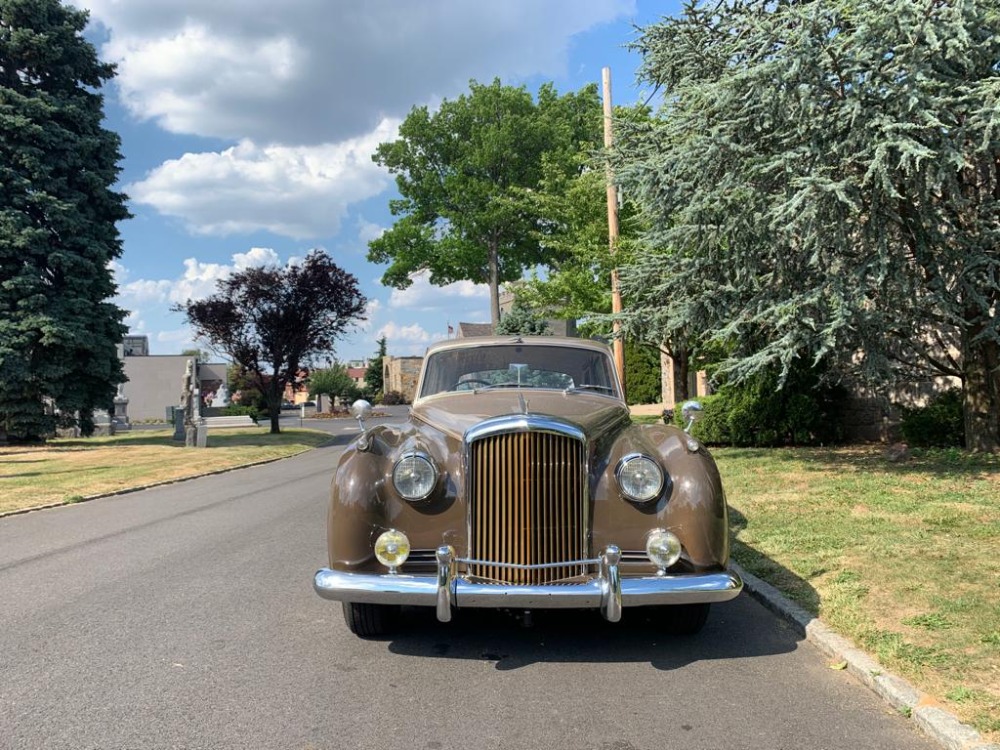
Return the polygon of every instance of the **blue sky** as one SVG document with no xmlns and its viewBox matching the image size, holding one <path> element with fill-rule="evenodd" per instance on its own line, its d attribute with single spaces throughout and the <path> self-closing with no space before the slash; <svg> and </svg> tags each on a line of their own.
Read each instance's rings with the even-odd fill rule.
<svg viewBox="0 0 1000 750">
<path fill-rule="evenodd" d="M 635 37 L 635 29 L 679 11 L 679 3 L 638 0 L 419 0 L 287 0 L 281 4 L 270 0 L 72 0 L 92 13 L 88 34 L 104 59 L 118 63 L 118 75 L 105 92 L 106 125 L 122 135 L 122 181 L 134 218 L 119 225 L 125 249 L 114 269 L 131 333 L 148 335 L 152 354 L 172 354 L 197 344 L 171 304 L 211 294 L 218 279 L 250 264 L 295 262 L 313 248 L 324 248 L 338 264 L 356 276 L 369 302 L 368 318 L 339 341 L 335 356 L 344 361 L 372 355 L 377 337 L 386 335 L 390 355 L 418 354 L 458 321 L 480 322 L 489 320 L 487 289 L 465 282 L 438 289 L 419 276 L 407 291 L 392 290 L 379 284 L 383 268 L 366 261 L 367 242 L 393 223 L 387 206 L 394 193 L 391 177 L 369 160 L 377 143 L 393 139 L 399 122 L 414 105 L 431 105 L 466 92 L 469 79 L 501 81 L 534 89 L 551 80 L 562 93 L 600 80 L 602 66 L 612 66 L 614 103 L 631 103 L 648 95 L 634 81 L 640 58 L 622 46 Z"/>
</svg>

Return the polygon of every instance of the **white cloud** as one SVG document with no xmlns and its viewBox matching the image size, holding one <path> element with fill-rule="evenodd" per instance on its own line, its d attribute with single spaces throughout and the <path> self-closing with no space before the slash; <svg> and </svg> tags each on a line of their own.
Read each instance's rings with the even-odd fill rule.
<svg viewBox="0 0 1000 750">
<path fill-rule="evenodd" d="M 404 290 L 393 289 L 388 304 L 390 308 L 426 311 L 454 308 L 458 303 L 460 312 L 479 307 L 489 301 L 489 286 L 484 284 L 476 284 L 470 281 L 462 281 L 443 286 L 435 286 L 431 284 L 427 273 L 412 275 L 413 284 Z"/>
<path fill-rule="evenodd" d="M 252 267 L 281 265 L 281 260 L 277 253 L 271 248 L 252 248 L 245 253 L 232 254 L 232 264 L 205 263 L 189 257 L 183 261 L 184 272 L 174 279 L 140 279 L 119 285 L 118 303 L 131 310 L 154 304 L 183 303 L 190 299 L 199 299 L 207 297 L 216 291 L 218 281 L 228 278 L 235 271 L 240 271 Z M 129 272 L 125 267 L 119 265 L 120 270 L 115 270 L 119 278 L 128 278 Z"/>
<path fill-rule="evenodd" d="M 248 140 L 221 152 L 188 153 L 177 159 L 167 161 L 152 171 L 142 180 L 125 187 L 134 202 L 150 205 L 163 214 L 179 218 L 191 232 L 200 234 L 223 235 L 263 230 L 298 239 L 327 236 L 337 232 L 350 204 L 378 195 L 390 185 L 389 175 L 371 161 L 370 156 L 378 143 L 395 137 L 398 122 L 384 119 L 377 129 L 365 136 L 334 144 L 307 147 L 259 146 Z"/>
<path fill-rule="evenodd" d="M 432 336 L 420 324 L 400 325 L 394 322 L 389 322 L 381 327 L 376 334 L 377 339 L 385 336 L 389 343 L 393 344 L 408 343 L 427 343 L 432 340 Z"/>
<path fill-rule="evenodd" d="M 280 256 L 271 248 L 263 248 L 255 247 L 250 249 L 247 253 L 237 253 L 232 256 L 234 270 L 238 271 L 253 267 L 258 267 L 281 266 Z M 294 257 L 289 259 L 288 265 L 297 265 L 300 259 Z"/>
<path fill-rule="evenodd" d="M 393 320 L 378 329 L 374 338 L 378 339 L 384 336 L 387 340 L 387 352 L 393 356 L 399 356 L 422 355 L 430 344 L 446 338 L 446 333 L 430 333 L 419 324 L 401 325 Z"/>
<path fill-rule="evenodd" d="M 190 328 L 180 328 L 171 330 L 161 331 L 156 334 L 155 340 L 160 343 L 179 345 L 177 348 L 192 348 L 197 344 Z"/>
<path fill-rule="evenodd" d="M 364 314 L 365 319 L 355 322 L 354 326 L 356 330 L 364 332 L 371 331 L 375 320 L 383 306 L 380 300 L 372 298 L 367 301 Z"/>
<path fill-rule="evenodd" d="M 387 229 L 375 223 L 359 218 L 357 223 L 358 227 L 358 237 L 360 241 L 366 245 L 370 242 L 380 237 Z"/>
<path fill-rule="evenodd" d="M 451 0 L 335 2 L 316 0 L 276 3 L 271 0 L 231 0 L 224 3 L 184 0 L 72 0 L 91 9 L 92 19 L 107 28 L 108 40 L 101 50 L 104 57 L 117 63 L 120 98 L 134 117 L 153 120 L 172 132 L 235 139 L 248 138 L 257 143 L 314 144 L 336 142 L 371 130 L 386 117 L 400 117 L 414 105 L 464 92 L 470 78 L 488 81 L 497 76 L 509 80 L 534 76 L 557 77 L 566 71 L 570 39 L 579 32 L 635 14 L 635 0 L 509 0 L 487 3 Z"/>
<path fill-rule="evenodd" d="M 130 333 L 138 334 L 146 332 L 146 324 L 137 311 L 129 311 L 123 321 L 123 323 L 127 328 Z"/>
</svg>

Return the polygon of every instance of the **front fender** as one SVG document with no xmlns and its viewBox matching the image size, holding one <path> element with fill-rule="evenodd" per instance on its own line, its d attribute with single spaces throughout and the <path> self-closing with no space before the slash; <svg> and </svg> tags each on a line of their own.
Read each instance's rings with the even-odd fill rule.
<svg viewBox="0 0 1000 750">
<path fill-rule="evenodd" d="M 406 533 L 413 549 L 435 549 L 443 543 L 451 544 L 458 549 L 465 549 L 466 523 L 463 507 L 458 501 L 461 472 L 460 452 L 446 436 L 407 424 L 379 426 L 371 429 L 366 436 L 367 447 L 362 450 L 358 441 L 348 446 L 340 460 L 331 485 L 328 521 L 328 544 L 330 569 L 346 571 L 384 571 L 374 558 L 373 548 L 377 535 L 390 528 L 396 528 Z M 399 497 L 392 485 L 391 474 L 396 458 L 409 450 L 417 450 L 430 456 L 438 468 L 438 483 L 428 500 L 411 503 Z"/>
<path fill-rule="evenodd" d="M 724 490 L 715 461 L 704 447 L 692 452 L 687 446 L 688 436 L 676 427 L 667 425 L 633 425 L 620 432 L 603 461 L 598 460 L 595 466 L 594 487 L 593 548 L 598 550 L 611 543 L 628 550 L 644 550 L 647 533 L 653 528 L 664 528 L 676 534 L 683 544 L 687 561 L 696 568 L 726 567 L 729 555 L 728 516 Z M 658 460 L 671 482 L 658 499 L 648 504 L 635 504 L 624 498 L 619 491 L 615 470 L 620 460 L 630 453 L 642 453 Z"/>
</svg>

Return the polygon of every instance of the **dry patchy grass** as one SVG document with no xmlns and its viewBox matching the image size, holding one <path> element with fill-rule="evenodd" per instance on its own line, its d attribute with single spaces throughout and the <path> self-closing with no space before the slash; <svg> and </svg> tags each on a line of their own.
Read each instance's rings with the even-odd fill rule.
<svg viewBox="0 0 1000 750">
<path fill-rule="evenodd" d="M 750 570 L 775 584 L 793 599 L 875 655 L 888 668 L 901 673 L 993 739 L 1000 737 L 1000 543 L 1000 456 L 974 456 L 954 451 L 923 452 L 902 463 L 888 463 L 877 448 L 837 449 L 720 449 L 715 451 L 733 511 L 734 557 Z"/>
<path fill-rule="evenodd" d="M 76 502 L 88 496 L 182 478 L 270 459 L 287 457 L 314 447 L 331 439 L 327 433 L 293 428 L 273 436 L 260 429 L 226 429 L 209 434 L 208 447 L 204 449 L 187 448 L 171 439 L 172 431 L 136 431 L 115 436 L 84 439 L 56 439 L 43 446 L 0 448 L 0 513 L 47 504 Z"/>
</svg>

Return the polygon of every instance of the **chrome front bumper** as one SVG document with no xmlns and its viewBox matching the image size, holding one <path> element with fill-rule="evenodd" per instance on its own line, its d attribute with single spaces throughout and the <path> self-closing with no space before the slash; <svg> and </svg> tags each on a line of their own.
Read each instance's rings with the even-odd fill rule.
<svg viewBox="0 0 1000 750">
<path fill-rule="evenodd" d="M 704 574 L 650 576 L 621 578 L 619 568 L 621 553 L 615 545 L 607 547 L 599 558 L 582 562 L 597 563 L 598 575 L 587 582 L 552 585 L 511 585 L 474 582 L 456 574 L 456 562 L 469 562 L 456 559 L 453 548 L 445 546 L 436 551 L 438 575 L 360 574 L 322 568 L 314 575 L 314 589 L 322 598 L 359 603 L 392 604 L 435 607 L 438 621 L 450 622 L 453 607 L 537 609 L 556 608 L 597 608 L 608 621 L 620 621 L 623 607 L 633 606 L 722 602 L 736 597 L 742 589 L 742 580 L 732 571 Z"/>
</svg>

